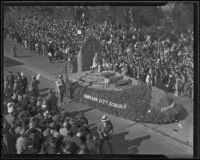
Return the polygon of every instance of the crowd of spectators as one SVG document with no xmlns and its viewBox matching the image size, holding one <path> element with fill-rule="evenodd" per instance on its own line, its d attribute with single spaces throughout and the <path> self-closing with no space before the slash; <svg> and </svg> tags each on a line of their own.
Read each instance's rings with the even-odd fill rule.
<svg viewBox="0 0 200 160">
<path fill-rule="evenodd" d="M 40 83 L 39 76 L 33 76 L 30 85 L 23 73 L 18 73 L 15 75 L 11 72 L 8 73 L 10 74 L 6 77 L 4 85 L 4 101 L 3 110 L 4 114 L 3 133 L 3 153 L 14 154 L 94 154 L 98 153 L 98 147 L 96 138 L 89 128 L 87 119 L 82 112 L 75 114 L 67 112 L 63 113 L 60 112 L 57 103 L 58 96 L 52 91 L 54 90 L 49 90 L 48 96 L 43 97 L 41 96 L 37 85 Z"/>
<path fill-rule="evenodd" d="M 48 52 L 52 52 L 55 58 L 61 57 L 74 58 L 78 52 L 81 45 L 87 37 L 92 34 L 94 36 L 101 42 L 103 47 L 102 52 L 103 62 L 103 66 L 135 78 L 151 85 L 168 91 L 178 95 L 193 97 L 193 31 L 188 30 L 188 33 L 174 33 L 164 36 L 159 34 L 155 36 L 146 35 L 142 36 L 138 36 L 138 31 L 132 24 L 128 29 L 121 25 L 109 21 L 99 24 L 95 23 L 86 25 L 81 23 L 76 23 L 72 20 L 60 19 L 55 19 L 51 17 L 39 17 L 27 15 L 15 15 L 7 17 L 6 30 L 11 37 L 31 50 L 36 50 L 40 54 L 46 56 Z"/>
</svg>

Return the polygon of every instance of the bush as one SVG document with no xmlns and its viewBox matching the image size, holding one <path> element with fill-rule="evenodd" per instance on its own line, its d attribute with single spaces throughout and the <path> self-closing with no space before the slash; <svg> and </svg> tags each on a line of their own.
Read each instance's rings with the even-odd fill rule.
<svg viewBox="0 0 200 160">
<path fill-rule="evenodd" d="M 118 80 L 115 86 L 117 87 L 118 86 L 124 86 L 128 84 L 132 83 L 132 80 L 128 79 L 122 79 Z"/>
<path fill-rule="evenodd" d="M 117 81 L 123 78 L 122 76 L 114 75 L 115 76 L 111 76 L 109 79 L 110 83 L 117 83 Z"/>
<path fill-rule="evenodd" d="M 115 75 L 115 72 L 105 72 L 101 74 L 106 78 L 108 78 Z"/>
<path fill-rule="evenodd" d="M 140 121 L 148 123 L 156 123 L 163 124 L 174 123 L 175 121 L 179 121 L 184 119 L 187 115 L 187 111 L 180 105 L 178 104 L 174 104 L 176 105 L 172 108 L 171 108 L 165 112 L 160 112 L 155 108 L 152 107 L 150 113 L 146 112 L 145 116 L 144 116 L 140 119 L 138 120 Z"/>
<path fill-rule="evenodd" d="M 80 102 L 98 109 L 101 111 L 106 112 L 115 116 L 118 116 L 127 119 L 140 122 L 153 123 L 163 124 L 170 123 L 174 122 L 177 119 L 183 119 L 187 114 L 185 113 L 187 113 L 182 106 L 178 105 L 176 105 L 168 110 L 164 112 L 162 112 L 158 108 L 151 106 L 152 96 L 151 97 L 152 88 L 145 84 L 146 83 L 140 83 L 139 81 L 139 84 L 123 90 L 121 91 L 110 90 L 100 89 L 84 86 L 80 84 L 76 83 L 72 84 L 71 87 L 72 98 L 76 101 Z M 126 105 L 126 109 L 114 107 L 109 105 L 109 102 L 113 102 L 111 103 Z M 89 95 L 93 97 L 96 97 L 96 100 L 93 100 L 84 98 L 84 94 Z M 105 100 L 104 103 L 100 103 L 101 100 Z M 152 110 L 149 114 L 148 110 Z"/>
<path fill-rule="evenodd" d="M 157 109 L 158 110 L 159 110 L 164 107 L 167 106 L 169 106 L 172 102 L 172 101 L 165 92 L 155 87 L 152 88 L 151 97 L 152 97 L 151 102 L 151 106 Z"/>
</svg>

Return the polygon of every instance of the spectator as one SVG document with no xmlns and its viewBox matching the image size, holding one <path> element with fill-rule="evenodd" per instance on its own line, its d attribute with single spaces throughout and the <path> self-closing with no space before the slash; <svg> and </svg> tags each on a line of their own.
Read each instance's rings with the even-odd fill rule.
<svg viewBox="0 0 200 160">
<path fill-rule="evenodd" d="M 39 95 L 38 84 L 40 83 L 39 80 L 40 74 L 38 74 L 37 77 L 33 76 L 32 77 L 31 85 L 30 86 L 30 90 L 32 91 L 32 95 L 37 98 Z"/>
<path fill-rule="evenodd" d="M 28 84 L 27 78 L 25 77 L 23 72 L 21 72 L 21 85 L 20 83 L 22 90 L 22 94 L 25 94 L 26 92 L 26 91 Z"/>
<path fill-rule="evenodd" d="M 99 151 L 102 155 L 103 151 L 103 147 L 105 140 L 108 143 L 111 155 L 113 153 L 112 148 L 111 140 L 111 136 L 113 132 L 113 126 L 111 121 L 104 115 L 103 114 L 101 121 L 98 125 L 97 132 L 98 132 L 100 137 Z"/>
</svg>

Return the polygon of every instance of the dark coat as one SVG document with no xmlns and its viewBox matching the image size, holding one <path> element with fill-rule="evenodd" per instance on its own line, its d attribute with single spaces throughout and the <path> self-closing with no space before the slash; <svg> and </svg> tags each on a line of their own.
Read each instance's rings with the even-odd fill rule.
<svg viewBox="0 0 200 160">
<path fill-rule="evenodd" d="M 75 135 L 72 137 L 72 142 L 74 142 L 78 148 L 80 147 L 82 142 L 80 138 Z"/>
<path fill-rule="evenodd" d="M 50 108 L 50 110 L 55 109 L 57 109 L 57 96 L 56 98 L 55 94 L 50 93 L 49 95 L 48 93 L 47 100 L 47 104 Z"/>
<path fill-rule="evenodd" d="M 26 110 L 28 106 L 29 102 L 30 101 L 26 98 L 22 98 L 21 102 L 20 102 L 22 106 L 23 109 Z"/>
<path fill-rule="evenodd" d="M 21 84 L 22 88 L 27 89 L 28 81 L 26 77 L 22 77 L 21 80 Z"/>
<path fill-rule="evenodd" d="M 87 140 L 86 142 L 88 150 L 89 150 L 90 154 L 97 154 L 97 147 L 95 143 L 91 140 Z"/>
<path fill-rule="evenodd" d="M 12 87 L 13 87 L 14 83 L 14 75 L 9 75 L 7 78 L 8 85 Z"/>
<path fill-rule="evenodd" d="M 78 127 L 75 125 L 73 125 L 70 129 L 70 133 L 71 131 L 73 136 L 74 135 L 78 132 Z"/>
<path fill-rule="evenodd" d="M 109 120 L 108 119 L 106 127 L 101 121 L 98 125 L 97 132 L 99 133 L 101 138 L 102 138 L 105 136 L 101 133 L 104 133 L 108 136 L 110 137 L 111 136 L 110 133 L 111 132 L 113 131 L 113 126 L 111 121 Z"/>
</svg>

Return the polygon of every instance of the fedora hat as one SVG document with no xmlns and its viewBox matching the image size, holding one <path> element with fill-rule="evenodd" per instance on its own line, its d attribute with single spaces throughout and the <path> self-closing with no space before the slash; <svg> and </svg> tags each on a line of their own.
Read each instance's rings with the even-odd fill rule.
<svg viewBox="0 0 200 160">
<path fill-rule="evenodd" d="M 106 115 L 102 115 L 101 121 L 103 121 L 104 122 L 108 120 L 107 116 Z"/>
</svg>

